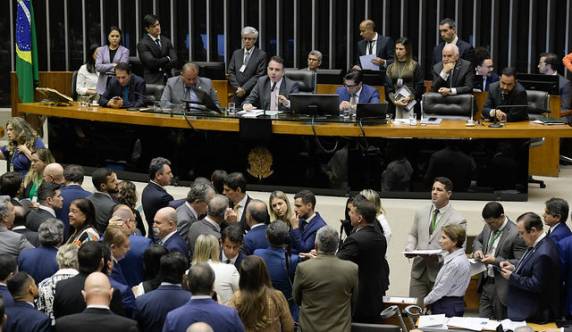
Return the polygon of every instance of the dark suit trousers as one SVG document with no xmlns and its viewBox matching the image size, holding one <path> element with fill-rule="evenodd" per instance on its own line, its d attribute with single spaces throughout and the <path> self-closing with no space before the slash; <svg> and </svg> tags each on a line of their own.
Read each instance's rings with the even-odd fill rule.
<svg viewBox="0 0 572 332">
<path fill-rule="evenodd" d="M 431 305 L 431 312 L 433 315 L 440 314 L 444 314 L 448 317 L 452 317 L 456 316 L 461 317 L 464 315 L 464 301 L 463 297 L 443 297 Z"/>
<path fill-rule="evenodd" d="M 498 295 L 496 294 L 495 283 L 488 280 L 491 278 L 487 278 L 484 282 L 482 286 L 482 290 L 480 298 L 479 311 L 479 317 L 488 318 L 494 320 L 503 320 L 507 318 L 507 308 L 502 304 Z"/>
</svg>

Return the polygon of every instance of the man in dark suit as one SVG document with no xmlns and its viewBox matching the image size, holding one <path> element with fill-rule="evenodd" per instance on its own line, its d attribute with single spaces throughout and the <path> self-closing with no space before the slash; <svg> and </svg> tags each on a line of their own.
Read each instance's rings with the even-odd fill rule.
<svg viewBox="0 0 572 332">
<path fill-rule="evenodd" d="M 517 222 L 518 231 L 528 248 L 522 257 L 516 265 L 504 260 L 500 265 L 502 277 L 509 281 L 508 297 L 508 318 L 514 321 L 520 321 L 524 320 L 539 323 L 551 322 L 561 317 L 561 307 L 560 294 L 562 290 L 560 258 L 557 247 L 554 242 L 546 238 L 540 216 L 532 212 L 527 212 L 518 217 Z"/>
<path fill-rule="evenodd" d="M 56 217 L 64 223 L 64 235 L 67 240 L 69 230 L 69 221 L 68 219 L 69 207 L 72 201 L 79 198 L 86 198 L 90 196 L 90 192 L 82 188 L 82 184 L 84 179 L 84 170 L 82 166 L 76 165 L 67 165 L 64 169 L 64 178 L 66 182 L 66 185 L 60 188 L 61 195 L 63 199 L 62 208 L 56 211 Z"/>
<path fill-rule="evenodd" d="M 138 322 L 139 326 L 141 332 L 150 332 L 161 331 L 166 317 L 169 312 L 187 303 L 191 298 L 191 293 L 181 287 L 183 276 L 188 266 L 188 261 L 186 257 L 177 252 L 171 252 L 161 257 L 160 261 L 159 274 L 161 277 L 161 285 L 156 289 L 139 297 L 136 299 L 137 307 L 134 317 Z"/>
<path fill-rule="evenodd" d="M 359 57 L 365 55 L 376 55 L 372 60 L 372 63 L 381 67 L 386 68 L 394 59 L 394 45 L 393 40 L 389 37 L 380 35 L 376 31 L 376 27 L 373 21 L 368 19 L 363 21 L 359 25 L 361 40 L 357 43 L 357 47 L 355 59 L 356 67 L 360 67 L 361 65 Z"/>
<path fill-rule="evenodd" d="M 92 195 L 87 198 L 92 202 L 95 208 L 95 227 L 100 234 L 103 234 L 107 226 L 112 213 L 113 207 L 117 204 L 112 197 L 118 190 L 118 181 L 116 173 L 109 169 L 105 168 L 97 168 L 92 174 L 92 183 L 96 190 Z"/>
<path fill-rule="evenodd" d="M 560 254 L 561 262 L 562 277 L 564 284 L 564 296 L 563 315 L 569 318 L 572 317 L 572 236 L 568 236 L 560 241 L 558 244 Z M 1 285 L 0 290 L 1 292 Z"/>
<path fill-rule="evenodd" d="M 63 233 L 63 223 L 55 218 L 50 218 L 40 225 L 39 230 L 39 238 L 40 246 L 36 248 L 24 249 L 19 255 L 18 260 L 19 270 L 27 273 L 38 283 L 55 274 L 59 268 L 56 259 L 58 248 L 63 242 L 64 238 Z"/>
<path fill-rule="evenodd" d="M 115 66 L 115 77 L 111 78 L 104 93 L 101 96 L 99 100 L 99 105 L 104 107 L 117 108 L 124 108 L 141 107 L 144 105 L 145 89 L 145 81 L 141 78 L 131 72 L 130 64 L 125 63 L 120 63 Z"/>
<path fill-rule="evenodd" d="M 459 48 L 453 44 L 448 44 L 443 48 L 442 55 L 442 61 L 435 64 L 432 71 L 433 77 L 431 90 L 433 92 L 437 92 L 444 96 L 450 95 L 465 94 L 472 93 L 474 77 L 474 70 L 471 62 L 459 58 Z"/>
<path fill-rule="evenodd" d="M 173 198 L 163 187 L 170 185 L 173 178 L 170 161 L 161 157 L 156 157 L 151 160 L 149 167 L 149 175 L 150 181 L 144 189 L 143 191 L 141 200 L 146 220 L 149 223 L 154 220 L 155 214 L 158 210 L 169 205 L 169 201 L 173 201 Z"/>
<path fill-rule="evenodd" d="M 221 238 L 221 226 L 225 221 L 225 217 L 228 213 L 229 207 L 229 199 L 225 196 L 217 194 L 208 202 L 207 215 L 206 217 L 194 223 L 189 229 L 187 242 L 192 258 L 192 253 L 197 239 L 201 234 L 212 235 L 219 239 Z M 236 215 L 233 211 L 235 222 L 236 220 Z"/>
<path fill-rule="evenodd" d="M 362 83 L 363 76 L 361 70 L 352 70 L 344 76 L 344 86 L 336 88 L 336 94 L 338 94 L 340 103 L 339 106 L 340 111 L 351 109 L 352 105 L 363 104 L 371 104 L 380 103 L 379 94 L 377 90 L 373 87 Z"/>
<path fill-rule="evenodd" d="M 104 331 L 109 332 L 137 332 L 138 330 L 136 321 L 117 315 L 110 310 L 110 305 L 113 295 L 113 290 L 108 278 L 106 275 L 100 272 L 92 272 L 86 279 L 81 293 L 86 303 L 86 308 L 82 312 L 59 318 L 56 321 L 56 331 L 61 332 L 73 332 L 77 331 L 96 332 Z"/>
<path fill-rule="evenodd" d="M 245 178 L 243 174 L 239 172 L 229 173 L 225 178 L 223 190 L 223 194 L 229 198 L 232 208 L 236 215 L 236 219 L 239 223 L 243 229 L 244 232 L 250 229 L 246 221 L 246 215 L 245 211 L 247 206 L 251 200 L 250 196 L 246 195 L 246 187 L 247 183 Z"/>
<path fill-rule="evenodd" d="M 53 307 L 54 317 L 57 318 L 73 314 L 80 313 L 86 308 L 86 304 L 81 292 L 87 277 L 94 272 L 101 272 L 107 275 L 111 271 L 112 267 L 111 251 L 104 243 L 97 241 L 87 241 L 79 248 L 78 253 L 79 274 L 68 279 L 61 280 L 56 284 L 55 291 L 55 296 L 53 302 Z M 125 311 L 122 304 L 122 299 L 120 291 L 115 289 L 111 298 L 110 309 L 115 313 L 121 315 L 125 315 Z"/>
<path fill-rule="evenodd" d="M 243 48 L 234 51 L 228 65 L 229 82 L 232 87 L 236 90 L 234 100 L 237 106 L 240 106 L 257 83 L 258 78 L 264 76 L 266 67 L 266 58 L 267 56 L 265 52 L 255 47 L 258 36 L 258 32 L 254 27 L 247 26 L 242 29 L 241 34 Z"/>
<path fill-rule="evenodd" d="M 177 213 L 177 229 L 180 235 L 185 239 L 187 238 L 188 232 L 192 224 L 201 219 L 206 215 L 209 201 L 214 197 L 215 193 L 214 189 L 210 185 L 198 183 L 194 183 L 190 188 L 186 198 L 186 201 L 176 209 Z"/>
<path fill-rule="evenodd" d="M 199 77 L 199 66 L 194 63 L 186 63 L 182 68 L 179 76 L 169 78 L 166 84 L 161 97 L 161 104 L 165 106 L 170 107 L 181 104 L 185 101 L 189 101 L 193 103 L 203 105 L 210 110 L 217 110 L 219 103 L 216 92 L 212 85 L 212 81 L 208 78 L 203 77 Z"/>
<path fill-rule="evenodd" d="M 477 47 L 475 50 L 475 80 L 473 86 L 473 90 L 481 92 L 487 92 L 489 88 L 490 84 L 499 81 L 499 77 L 494 71 L 494 66 L 493 61 L 489 52 L 483 47 Z"/>
<path fill-rule="evenodd" d="M 484 118 L 510 122 L 515 121 L 523 121 L 528 120 L 528 110 L 526 106 L 520 107 L 516 105 L 528 105 L 526 90 L 516 79 L 516 72 L 514 68 L 507 67 L 503 70 L 499 81 L 490 85 L 487 99 L 483 107 L 482 114 Z M 500 106 L 509 106 L 514 105 L 518 107 L 513 107 L 501 109 L 497 108 Z"/>
<path fill-rule="evenodd" d="M 243 251 L 245 255 L 252 255 L 256 249 L 264 249 L 268 247 L 268 241 L 266 235 L 267 226 L 270 222 L 270 218 L 266 204 L 262 200 L 252 199 L 246 209 L 246 221 L 250 228 L 250 231 L 246 234 L 244 238 Z"/>
<path fill-rule="evenodd" d="M 355 263 L 338 258 L 335 254 L 339 243 L 339 234 L 329 226 L 320 229 L 316 235 L 316 246 L 317 256 L 299 264 L 296 269 L 293 287 L 293 294 L 296 302 L 300 307 L 300 326 L 303 331 L 351 331 L 352 301 L 354 304 L 358 291 L 358 267 Z"/>
<path fill-rule="evenodd" d="M 307 253 L 314 249 L 316 233 L 322 227 L 326 226 L 326 222 L 322 218 L 318 212 L 315 212 L 316 200 L 314 193 L 308 190 L 303 190 L 294 195 L 294 202 L 296 218 L 292 222 L 292 230 L 290 231 L 292 242 L 292 249 L 297 252 L 302 253 Z"/>
<path fill-rule="evenodd" d="M 472 64 L 474 60 L 474 51 L 472 45 L 458 38 L 455 21 L 449 18 L 445 18 L 439 22 L 439 29 L 440 35 L 443 40 L 437 45 L 435 47 L 433 51 L 433 65 L 439 62 L 441 58 L 442 51 L 447 44 L 452 44 L 457 46 L 459 50 L 460 57 L 465 60 Z"/>
<path fill-rule="evenodd" d="M 559 198 L 551 198 L 545 202 L 545 210 L 543 216 L 544 222 L 549 228 L 547 232 L 547 237 L 552 240 L 558 245 L 559 241 L 571 235 L 572 233 L 569 227 L 567 226 L 566 221 L 568 217 L 569 210 L 569 206 L 566 200 Z"/>
<path fill-rule="evenodd" d="M 170 40 L 166 37 L 161 35 L 161 28 L 158 16 L 149 14 L 143 18 L 143 24 L 147 33 L 143 37 L 137 45 L 139 57 L 144 67 L 144 79 L 147 84 L 157 84 L 164 85 L 168 77 L 172 76 L 171 70 L 176 67 L 177 61 L 177 54 Z"/>
<path fill-rule="evenodd" d="M 186 243 L 177 231 L 177 217 L 176 210 L 171 207 L 164 207 L 157 211 L 154 218 L 153 229 L 154 236 L 158 243 L 162 245 L 170 252 L 176 251 L 182 254 L 186 257 L 188 256 L 188 248 Z"/>
<path fill-rule="evenodd" d="M 0 254 L 0 296 L 3 298 L 5 306 L 10 306 L 14 304 L 14 300 L 10 292 L 7 287 L 7 281 L 18 271 L 18 267 L 16 257 L 9 255 L 4 254 Z"/>
<path fill-rule="evenodd" d="M 26 228 L 33 232 L 37 232 L 40 225 L 48 219 L 56 217 L 56 210 L 62 209 L 63 199 L 60 190 L 60 185 L 47 182 L 44 181 L 38 188 L 38 200 L 39 206 L 35 209 L 31 209 L 26 218 Z"/>
<path fill-rule="evenodd" d="M 38 289 L 32 277 L 24 272 L 19 272 L 7 281 L 7 286 L 14 299 L 14 304 L 10 306 L 6 307 L 6 314 L 8 318 L 5 325 L 6 331 L 46 332 L 52 331 L 51 322 L 50 318 L 41 312 L 35 309 L 33 302 L 38 296 Z"/>
<path fill-rule="evenodd" d="M 385 258 L 387 247 L 386 239 L 373 223 L 377 223 L 375 205 L 367 200 L 363 199 L 354 199 L 349 213 L 351 223 L 355 231 L 348 236 L 341 246 L 337 254 L 340 259 L 349 260 L 357 264 L 359 268 L 358 297 L 354 312 L 353 321 L 364 323 L 373 323 L 380 322 L 379 314 L 383 309 L 383 303 L 382 299 L 389 285 L 389 266 Z"/>
<path fill-rule="evenodd" d="M 473 243 L 473 254 L 474 258 L 487 265 L 487 270 L 480 275 L 478 287 L 481 293 L 480 297 L 479 314 L 480 317 L 496 320 L 502 320 L 507 318 L 507 298 L 508 282 L 503 278 L 495 267 L 499 266 L 500 262 L 507 260 L 515 264 L 522 256 L 526 248 L 525 244 L 518 234 L 517 226 L 504 215 L 504 208 L 499 202 L 488 202 L 484 207 L 482 211 L 482 215 L 485 225 L 482 231 L 475 239 Z"/>
<path fill-rule="evenodd" d="M 221 255 L 221 262 L 228 264 L 232 264 L 239 270 L 241 262 L 247 256 L 240 250 L 243 244 L 243 240 L 244 236 L 240 225 L 235 224 L 227 226 L 222 232 L 221 237 L 222 246 Z"/>
<path fill-rule="evenodd" d="M 538 66 L 539 72 L 546 75 L 559 75 L 559 83 L 560 105 L 561 111 L 569 111 L 572 107 L 572 82 L 571 82 L 563 76 L 558 74 L 558 69 L 561 64 L 561 62 L 557 55 L 553 53 L 541 53 Z"/>
<path fill-rule="evenodd" d="M 281 57 L 273 56 L 268 63 L 267 71 L 267 75 L 259 78 L 256 84 L 244 102 L 243 109 L 249 111 L 256 108 L 265 110 L 278 111 L 288 111 L 290 107 L 289 95 L 293 93 L 297 93 L 299 90 L 297 82 L 291 80 L 284 76 L 284 61 Z"/>
<path fill-rule="evenodd" d="M 237 332 L 244 332 L 244 327 L 237 313 L 236 309 L 216 303 L 212 298 L 215 275 L 213 269 L 206 263 L 192 265 L 188 273 L 188 281 L 189 289 L 192 294 L 191 300 L 186 304 L 168 313 L 163 328 L 162 332 L 185 332 L 190 325 L 196 322 L 204 322 L 210 325 L 214 331 Z"/>
</svg>

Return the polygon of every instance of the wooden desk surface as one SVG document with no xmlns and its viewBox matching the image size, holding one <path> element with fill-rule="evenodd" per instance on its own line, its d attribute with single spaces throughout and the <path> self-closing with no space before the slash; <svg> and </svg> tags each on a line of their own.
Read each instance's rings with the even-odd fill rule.
<svg viewBox="0 0 572 332">
<path fill-rule="evenodd" d="M 547 126 L 526 122 L 507 123 L 504 128 L 489 128 L 484 125 L 478 125 L 474 127 L 466 127 L 464 121 L 458 120 L 445 120 L 439 125 L 420 125 L 414 126 L 393 124 L 370 126 L 363 126 L 366 137 L 384 137 L 405 138 L 409 137 L 422 138 L 520 138 L 540 137 L 572 137 L 572 128 L 566 125 Z M 179 115 L 157 114 L 97 107 L 98 108 L 81 109 L 76 105 L 61 107 L 44 105 L 40 103 L 18 104 L 19 111 L 24 113 L 66 118 L 94 121 L 177 128 L 191 128 L 184 117 Z M 322 122 L 314 125 L 298 121 L 273 120 L 273 133 L 278 134 L 305 135 L 314 135 L 314 130 L 318 136 L 342 136 L 357 137 L 362 136 L 362 132 L 357 124 L 351 123 Z M 240 128 L 237 119 L 229 118 L 196 118 L 190 117 L 191 126 L 197 130 L 205 130 L 237 132 Z"/>
</svg>

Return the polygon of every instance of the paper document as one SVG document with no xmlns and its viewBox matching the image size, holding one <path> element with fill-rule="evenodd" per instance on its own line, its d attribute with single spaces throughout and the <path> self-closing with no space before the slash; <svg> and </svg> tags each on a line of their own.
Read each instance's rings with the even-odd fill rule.
<svg viewBox="0 0 572 332">
<path fill-rule="evenodd" d="M 418 300 L 414 297 L 410 297 L 390 296 L 383 296 L 383 302 L 386 303 L 391 303 L 410 304 L 417 304 Z"/>
<path fill-rule="evenodd" d="M 237 112 L 237 115 L 244 118 L 255 118 L 259 116 L 264 114 L 264 110 L 256 109 L 254 109 L 250 111 L 245 111 L 245 110 Z M 279 111 L 273 111 L 267 110 L 265 114 L 268 116 L 275 116 L 279 114 Z"/>
<path fill-rule="evenodd" d="M 458 328 L 470 330 L 475 331 L 481 331 L 487 325 L 489 321 L 487 318 L 471 317 L 450 317 L 446 325 L 451 328 Z"/>
<path fill-rule="evenodd" d="M 441 255 L 443 251 L 441 249 L 437 249 L 431 250 L 432 249 L 429 249 L 425 250 L 417 250 L 407 251 L 403 251 L 403 254 L 412 255 Z"/>
<path fill-rule="evenodd" d="M 418 322 L 418 326 L 419 328 L 430 327 L 442 327 L 444 326 L 446 330 L 447 319 L 444 314 L 439 314 L 441 315 L 423 315 L 419 317 Z"/>
<path fill-rule="evenodd" d="M 363 71 L 364 70 L 380 71 L 379 65 L 374 64 L 372 63 L 372 59 L 376 58 L 376 56 L 371 54 L 372 55 L 363 55 L 359 57 L 360 61 L 360 65 Z"/>
<path fill-rule="evenodd" d="M 512 330 L 512 331 L 516 330 L 516 328 L 523 326 L 527 326 L 527 325 L 526 321 L 511 321 L 510 319 L 506 319 L 500 322 L 502 325 L 504 330 Z"/>
<path fill-rule="evenodd" d="M 424 118 L 421 120 L 421 124 L 434 125 L 438 125 L 442 122 L 442 118 L 432 117 L 426 117 L 428 118 Z"/>
<path fill-rule="evenodd" d="M 481 273 L 487 270 L 486 264 L 483 263 L 474 259 L 469 259 L 470 265 L 470 271 L 471 275 L 473 275 Z"/>
</svg>

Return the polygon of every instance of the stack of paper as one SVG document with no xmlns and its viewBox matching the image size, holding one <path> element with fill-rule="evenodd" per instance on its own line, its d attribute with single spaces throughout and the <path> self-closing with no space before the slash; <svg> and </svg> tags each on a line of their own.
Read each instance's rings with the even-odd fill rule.
<svg viewBox="0 0 572 332">
<path fill-rule="evenodd" d="M 447 329 L 447 320 L 448 320 L 445 316 L 445 314 L 442 314 L 438 315 L 428 315 L 420 316 L 418 322 L 418 327 L 421 329 L 426 327 L 430 327 L 443 329 Z"/>
</svg>

